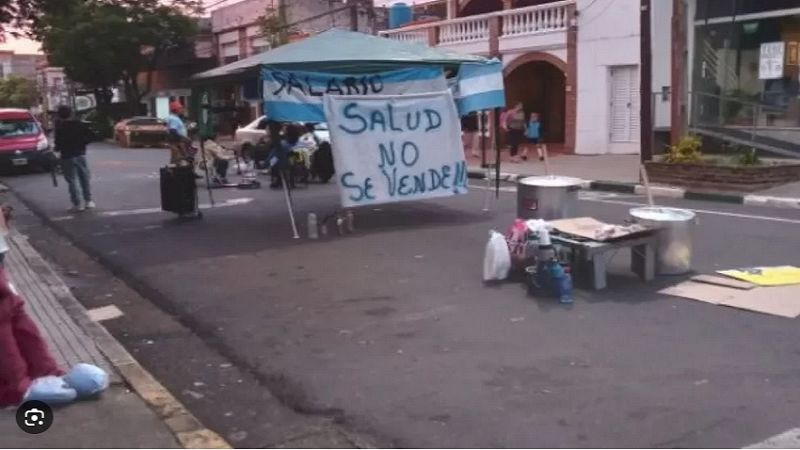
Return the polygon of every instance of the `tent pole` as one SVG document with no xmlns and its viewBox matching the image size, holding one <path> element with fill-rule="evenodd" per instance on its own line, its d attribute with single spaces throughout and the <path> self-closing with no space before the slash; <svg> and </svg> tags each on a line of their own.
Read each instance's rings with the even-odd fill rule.
<svg viewBox="0 0 800 450">
<path fill-rule="evenodd" d="M 203 163 L 206 182 L 209 199 L 211 206 L 214 207 L 215 203 L 212 191 L 208 163 L 205 152 L 204 138 L 201 134 L 200 138 L 200 142 L 199 146 Z"/>
<path fill-rule="evenodd" d="M 493 132 L 496 151 L 495 152 L 495 183 L 496 191 L 495 195 L 497 199 L 499 199 L 500 185 L 500 174 L 501 158 L 500 135 L 499 131 L 500 127 L 500 108 L 495 108 L 494 111 L 493 123 L 494 127 Z"/>
<path fill-rule="evenodd" d="M 279 173 L 284 192 L 291 223 L 293 234 L 293 239 L 299 239 L 300 237 L 296 223 L 294 213 L 293 204 L 289 190 L 288 181 L 285 175 L 283 170 L 279 169 L 278 172 Z"/>
<path fill-rule="evenodd" d="M 486 148 L 486 112 L 481 110 L 478 114 L 479 122 L 479 127 L 481 135 L 481 167 L 487 167 Z"/>
</svg>

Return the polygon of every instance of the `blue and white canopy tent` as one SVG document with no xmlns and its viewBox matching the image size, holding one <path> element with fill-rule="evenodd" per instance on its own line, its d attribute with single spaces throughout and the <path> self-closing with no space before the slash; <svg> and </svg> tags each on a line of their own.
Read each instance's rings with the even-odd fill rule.
<svg viewBox="0 0 800 450">
<path fill-rule="evenodd" d="M 505 97 L 501 62 L 480 56 L 460 54 L 415 43 L 402 42 L 351 31 L 334 29 L 194 76 L 193 80 L 199 93 L 206 87 L 220 82 L 258 78 L 262 81 L 260 85 L 266 115 L 274 120 L 290 122 L 320 122 L 325 120 L 321 99 L 327 93 L 342 95 L 388 94 L 396 95 L 451 90 L 460 115 L 505 107 Z M 500 156 L 498 150 L 495 165 L 497 174 L 496 195 L 499 195 Z M 499 114 L 495 114 L 495 125 L 497 126 Z"/>
</svg>

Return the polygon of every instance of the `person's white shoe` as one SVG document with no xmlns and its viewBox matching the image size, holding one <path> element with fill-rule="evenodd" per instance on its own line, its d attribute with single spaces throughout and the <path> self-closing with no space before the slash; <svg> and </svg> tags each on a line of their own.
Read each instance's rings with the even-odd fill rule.
<svg viewBox="0 0 800 450">
<path fill-rule="evenodd" d="M 68 212 L 72 213 L 76 213 L 83 212 L 85 209 L 85 207 L 81 205 L 79 206 L 73 206 L 68 209 Z"/>
<path fill-rule="evenodd" d="M 91 209 L 95 209 L 96 207 L 96 203 L 93 201 L 88 201 L 86 204 L 86 208 Z"/>
</svg>

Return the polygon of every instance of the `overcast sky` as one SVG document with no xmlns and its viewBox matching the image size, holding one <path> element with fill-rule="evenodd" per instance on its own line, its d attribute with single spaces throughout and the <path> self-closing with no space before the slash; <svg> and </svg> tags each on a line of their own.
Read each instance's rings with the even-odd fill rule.
<svg viewBox="0 0 800 450">
<path fill-rule="evenodd" d="M 26 54 L 31 53 L 39 53 L 41 52 L 39 43 L 28 39 L 15 39 L 7 34 L 6 37 L 7 42 L 3 44 L 0 44 L 0 50 L 12 50 L 18 53 L 22 53 Z M 402 0 L 373 0 L 377 6 L 387 6 Z M 406 4 L 416 4 L 425 3 L 431 0 L 403 0 Z M 219 2 L 221 0 L 203 0 L 207 6 L 213 5 Z M 233 4 L 240 0 L 229 0 L 219 6 L 223 6 Z"/>
</svg>

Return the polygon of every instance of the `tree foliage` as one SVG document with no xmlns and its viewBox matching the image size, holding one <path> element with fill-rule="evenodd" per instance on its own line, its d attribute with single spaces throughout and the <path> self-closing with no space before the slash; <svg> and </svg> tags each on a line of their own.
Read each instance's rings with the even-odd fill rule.
<svg viewBox="0 0 800 450">
<path fill-rule="evenodd" d="M 55 13 L 48 13 L 40 19 L 33 32 L 42 37 L 43 46 L 53 64 L 64 68 L 66 74 L 70 79 L 94 90 L 101 108 L 110 101 L 110 87 L 122 83 L 132 114 L 136 111 L 142 98 L 150 92 L 152 81 L 151 74 L 159 61 L 168 51 L 189 45 L 196 30 L 194 21 L 183 13 L 193 0 L 183 0 L 179 6 L 165 5 L 158 0 L 63 0 L 70 5 Z M 144 82 L 140 83 L 138 78 L 141 73 L 148 73 Z"/>
<path fill-rule="evenodd" d="M 276 48 L 289 42 L 289 29 L 285 2 L 279 2 L 278 11 L 268 10 L 266 14 L 261 20 L 261 27 L 263 35 L 269 43 L 271 48 Z"/>
<path fill-rule="evenodd" d="M 0 0 L 0 31 L 12 27 L 20 29 L 35 37 L 39 36 L 46 16 L 54 14 L 62 14 L 77 3 L 99 3 L 123 6 L 137 6 L 145 8 L 151 8 L 155 6 L 166 6 L 171 7 L 187 15 L 198 14 L 202 13 L 202 0 L 166 0 L 162 1 L 156 0 Z"/>
<path fill-rule="evenodd" d="M 22 108 L 27 109 L 37 104 L 39 95 L 36 85 L 33 81 L 22 77 L 12 75 L 0 80 L 0 107 L 9 108 Z"/>
</svg>

